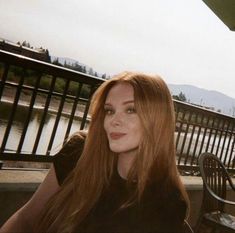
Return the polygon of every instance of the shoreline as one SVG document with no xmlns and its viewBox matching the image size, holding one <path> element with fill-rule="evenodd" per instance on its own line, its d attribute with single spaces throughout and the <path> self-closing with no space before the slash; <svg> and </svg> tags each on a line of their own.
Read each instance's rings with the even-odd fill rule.
<svg viewBox="0 0 235 233">
<path fill-rule="evenodd" d="M 68 117 L 70 117 L 72 109 L 72 104 L 66 101 L 61 112 L 61 115 Z M 52 99 L 50 104 L 48 108 L 48 112 L 52 113 L 56 113 L 58 112 L 58 101 Z M 9 96 L 3 95 L 0 101 L 0 103 L 11 104 L 12 104 L 13 106 L 14 102 L 13 98 Z M 34 106 L 33 104 L 33 109 L 40 110 L 38 111 L 43 111 L 45 106 L 44 104 L 45 100 L 44 102 L 40 101 L 35 101 Z M 80 110 L 76 110 L 74 115 L 74 119 L 82 120 L 84 112 Z M 18 104 L 17 105 L 22 107 L 26 107 L 26 108 L 30 106 L 30 102 L 25 100 L 19 100 Z M 87 121 L 88 123 L 90 121 L 90 117 L 88 114 L 86 122 Z M 80 107 L 81 109 L 81 104 Z M 55 103 L 56 101 L 57 103 Z M 67 107 L 66 105 L 67 103 Z M 78 109 L 78 106 L 77 107 Z"/>
</svg>

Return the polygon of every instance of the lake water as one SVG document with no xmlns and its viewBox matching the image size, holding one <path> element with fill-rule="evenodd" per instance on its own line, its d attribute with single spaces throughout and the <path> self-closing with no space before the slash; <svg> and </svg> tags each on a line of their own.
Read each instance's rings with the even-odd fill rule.
<svg viewBox="0 0 235 233">
<path fill-rule="evenodd" d="M 26 115 L 28 111 L 28 107 L 18 105 L 17 109 L 6 146 L 7 152 L 12 152 L 14 153 L 17 149 L 23 129 Z M 42 109 L 38 108 L 34 108 L 33 110 L 23 146 L 21 152 L 31 154 L 43 113 Z M 56 112 L 50 111 L 47 114 L 46 120 L 42 132 L 37 151 L 37 154 L 45 154 L 48 146 L 50 136 L 52 132 L 54 125 L 56 117 Z M 196 154 L 199 154 L 202 145 L 202 151 L 205 151 L 209 137 L 208 133 L 203 142 L 203 132 L 200 133 L 198 143 L 199 144 L 195 145 L 195 141 L 197 140 L 197 133 L 193 135 L 193 140 L 191 144 L 190 143 L 191 133 L 187 133 L 185 143 L 183 150 L 183 154 L 187 154 L 192 155 L 196 146 Z M 61 148 L 64 138 L 69 120 L 68 116 L 62 115 L 58 126 L 51 152 L 50 154 L 53 155 Z M 12 103 L 0 102 L 0 145 L 1 145 L 4 133 L 5 132 L 12 107 Z M 231 150 L 232 143 L 234 139 L 234 135 L 229 146 L 229 135 L 225 138 L 223 134 L 220 140 L 218 135 L 212 135 L 209 144 L 208 150 L 211 151 L 214 139 L 216 147 L 213 149 L 217 149 L 218 145 L 218 154 L 223 153 L 222 158 L 224 158 L 227 146 Z M 70 134 L 74 133 L 80 129 L 80 121 L 77 117 L 73 122 Z M 178 153 L 181 153 L 183 140 L 184 142 L 185 133 L 182 132 L 180 135 L 179 141 L 177 149 Z M 229 161 L 229 155 L 226 160 Z M 68 103 L 67 109 L 69 109 L 69 105 Z M 189 150 L 188 147 L 189 145 L 191 145 Z M 177 132 L 175 136 L 177 137 Z"/>
<path fill-rule="evenodd" d="M 17 149 L 23 129 L 26 115 L 27 115 L 28 109 L 26 106 L 18 106 L 7 142 L 6 147 L 7 152 L 13 152 Z M 41 120 L 43 112 L 41 109 L 34 108 L 31 117 L 22 150 L 23 153 L 31 153 Z M 42 132 L 37 151 L 38 154 L 45 154 L 48 144 L 48 140 L 52 132 L 56 117 L 56 113 L 49 111 L 47 114 L 45 124 Z M 55 154 L 61 146 L 64 138 L 69 120 L 66 115 L 62 115 L 58 126 L 53 145 L 51 152 L 51 154 Z M 0 102 L 0 145 L 1 145 L 11 111 L 12 107 L 11 103 Z M 80 120 L 74 119 L 70 133 L 71 134 L 79 130 L 80 128 Z"/>
</svg>

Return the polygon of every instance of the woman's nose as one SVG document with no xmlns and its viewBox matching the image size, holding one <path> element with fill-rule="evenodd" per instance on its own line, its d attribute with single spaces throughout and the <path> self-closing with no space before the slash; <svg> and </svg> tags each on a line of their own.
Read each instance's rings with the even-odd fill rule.
<svg viewBox="0 0 235 233">
<path fill-rule="evenodd" d="M 111 123 L 112 125 L 116 126 L 121 124 L 123 119 L 123 117 L 121 113 L 115 113 L 112 118 Z"/>
</svg>

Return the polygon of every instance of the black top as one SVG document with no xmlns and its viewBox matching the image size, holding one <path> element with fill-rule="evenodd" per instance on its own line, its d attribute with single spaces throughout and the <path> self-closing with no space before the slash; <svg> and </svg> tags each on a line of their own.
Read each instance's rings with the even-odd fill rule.
<svg viewBox="0 0 235 233">
<path fill-rule="evenodd" d="M 148 188 L 140 202 L 124 209 L 119 208 L 128 195 L 130 191 L 127 187 L 126 182 L 127 181 L 120 177 L 117 171 L 115 171 L 112 178 L 109 188 L 102 194 L 98 202 L 93 208 L 85 219 L 77 227 L 76 232 L 89 233 L 138 233 L 174 233 L 183 232 L 182 228 L 186 213 L 186 204 L 180 195 L 179 191 L 174 190 L 167 196 L 163 199 L 157 197 L 157 189 L 161 188 L 155 185 Z M 84 141 L 79 136 L 73 136 L 70 140 L 55 157 L 54 165 L 58 182 L 60 185 L 74 167 L 83 149 Z"/>
<path fill-rule="evenodd" d="M 56 175 L 59 185 L 61 185 L 70 172 L 74 169 L 79 158 L 83 150 L 85 139 L 85 138 L 78 134 L 75 134 L 74 136 L 69 139 L 69 140 L 63 147 L 54 157 L 54 164 Z"/>
</svg>

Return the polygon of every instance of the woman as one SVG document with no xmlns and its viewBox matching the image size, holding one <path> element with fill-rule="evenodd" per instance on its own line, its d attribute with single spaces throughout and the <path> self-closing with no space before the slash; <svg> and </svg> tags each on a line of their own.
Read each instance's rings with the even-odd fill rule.
<svg viewBox="0 0 235 233">
<path fill-rule="evenodd" d="M 10 232 L 15 230 L 42 232 L 110 232 L 181 232 L 183 223 L 187 213 L 188 200 L 187 195 L 180 180 L 175 161 L 174 131 L 175 127 L 173 102 L 169 91 L 165 83 L 160 77 L 137 73 L 125 72 L 104 83 L 100 86 L 93 97 L 91 107 L 91 120 L 83 151 L 84 135 L 80 133 L 73 137 L 55 158 L 54 165 L 43 183 L 31 200 L 6 223 L 1 232 Z M 72 168 L 78 159 L 75 169 Z"/>
</svg>

